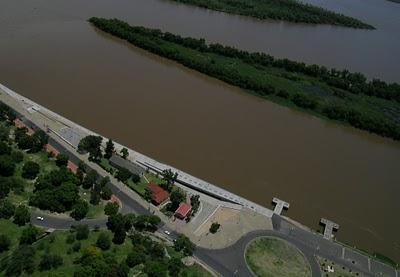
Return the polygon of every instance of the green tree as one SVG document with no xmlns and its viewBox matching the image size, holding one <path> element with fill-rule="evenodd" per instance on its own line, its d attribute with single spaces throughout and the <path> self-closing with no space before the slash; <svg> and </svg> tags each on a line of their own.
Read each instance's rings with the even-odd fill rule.
<svg viewBox="0 0 400 277">
<path fill-rule="evenodd" d="M 118 170 L 115 177 L 120 181 L 122 182 L 126 182 L 132 175 L 132 174 L 128 169 L 122 168 L 119 170 Z"/>
<path fill-rule="evenodd" d="M 167 276 L 167 265 L 160 261 L 154 260 L 156 261 L 148 261 L 146 262 L 144 270 L 148 277 L 163 277 Z"/>
<path fill-rule="evenodd" d="M 183 251 L 184 254 L 188 256 L 193 254 L 193 253 L 195 249 L 195 245 L 191 242 L 189 238 L 182 234 L 179 234 L 177 238 L 174 242 L 174 247 L 176 251 Z"/>
<path fill-rule="evenodd" d="M 0 253 L 4 252 L 5 251 L 9 250 L 10 244 L 11 246 L 11 241 L 9 237 L 4 234 L 0 234 Z"/>
<path fill-rule="evenodd" d="M 56 158 L 56 162 L 55 160 L 57 166 L 59 167 L 66 166 L 68 165 L 68 161 L 69 159 L 67 155 L 62 153 L 59 153 Z"/>
<path fill-rule="evenodd" d="M 124 148 L 121 149 L 120 153 L 121 153 L 123 158 L 126 159 L 128 157 L 129 153 L 128 149 L 124 147 Z"/>
<path fill-rule="evenodd" d="M 11 152 L 11 158 L 15 163 L 19 163 L 23 161 L 24 157 L 24 156 L 23 152 L 16 150 L 15 150 Z"/>
<path fill-rule="evenodd" d="M 169 275 L 172 276 L 179 276 L 179 274 L 184 266 L 180 259 L 177 257 L 172 257 L 168 262 L 168 267 Z"/>
<path fill-rule="evenodd" d="M 180 203 L 184 202 L 186 198 L 185 194 L 183 190 L 177 187 L 171 192 L 170 196 L 170 200 L 172 204 L 172 208 L 174 211 L 178 207 Z"/>
<path fill-rule="evenodd" d="M 87 214 L 89 210 L 89 206 L 87 202 L 83 200 L 78 200 L 73 207 L 73 209 L 70 216 L 76 220 L 80 220 L 84 218 Z"/>
<path fill-rule="evenodd" d="M 114 202 L 108 202 L 105 207 L 104 210 L 105 214 L 109 216 L 116 215 L 118 213 L 119 207 L 118 203 Z"/>
<path fill-rule="evenodd" d="M 112 195 L 112 192 L 110 188 L 108 187 L 103 187 L 101 191 L 101 198 L 104 200 L 110 200 Z"/>
<path fill-rule="evenodd" d="M 40 165 L 32 161 L 29 161 L 25 163 L 22 169 L 22 171 L 21 175 L 23 178 L 30 179 L 35 179 L 38 174 L 40 170 Z"/>
<path fill-rule="evenodd" d="M 0 155 L 10 155 L 11 153 L 11 148 L 6 142 L 2 141 L 0 141 Z"/>
<path fill-rule="evenodd" d="M 0 218 L 9 219 L 14 215 L 15 211 L 15 205 L 13 205 L 11 201 L 7 199 L 5 199 L 0 201 Z"/>
<path fill-rule="evenodd" d="M 33 244 L 36 240 L 39 233 L 39 231 L 35 226 L 31 225 L 29 225 L 22 231 L 20 239 L 20 244 Z"/>
<path fill-rule="evenodd" d="M 140 182 L 141 179 L 139 175 L 137 174 L 132 174 L 132 180 L 136 185 L 139 181 Z"/>
<path fill-rule="evenodd" d="M 49 270 L 53 268 L 55 269 L 62 265 L 63 265 L 63 258 L 60 256 L 56 254 L 49 254 L 47 253 L 43 255 L 39 264 L 39 269 L 42 271 Z"/>
<path fill-rule="evenodd" d="M 112 241 L 113 241 L 114 244 L 123 244 L 125 240 L 126 236 L 126 232 L 124 228 L 122 229 L 118 229 L 114 232 L 114 236 Z"/>
<path fill-rule="evenodd" d="M 85 189 L 89 189 L 92 188 L 98 179 L 99 177 L 98 173 L 94 170 L 92 170 L 86 175 L 83 181 L 82 187 Z"/>
<path fill-rule="evenodd" d="M 213 234 L 214 234 L 219 230 L 220 226 L 221 225 L 217 222 L 213 222 L 211 226 L 210 227 L 209 231 Z"/>
<path fill-rule="evenodd" d="M 6 266 L 6 270 L 5 272 L 6 276 L 18 276 L 24 271 L 29 274 L 33 273 L 35 269 L 35 259 L 34 261 L 35 253 L 35 249 L 32 247 L 28 245 L 21 245 L 20 247 L 15 250 L 12 254 L 10 259 Z"/>
<path fill-rule="evenodd" d="M 43 149 L 44 147 L 48 142 L 48 137 L 46 133 L 42 130 L 40 129 L 36 131 L 35 132 L 32 136 L 32 143 L 31 152 L 35 153 Z"/>
<path fill-rule="evenodd" d="M 106 144 L 105 152 L 104 157 L 104 158 L 109 159 L 110 159 L 114 151 L 114 145 L 111 139 L 109 139 Z"/>
<path fill-rule="evenodd" d="M 96 246 L 103 250 L 108 250 L 111 246 L 111 241 L 110 237 L 107 233 L 103 232 L 101 232 L 98 237 L 97 241 L 96 242 Z"/>
<path fill-rule="evenodd" d="M 3 199 L 7 197 L 11 189 L 9 179 L 4 177 L 0 177 L 0 199 Z"/>
<path fill-rule="evenodd" d="M 102 141 L 102 137 L 98 136 L 88 135 L 90 136 L 87 136 L 82 139 L 81 140 L 78 145 L 78 151 L 82 153 L 88 152 L 89 154 L 89 159 L 93 161 L 97 161 L 101 159 L 102 155 L 100 147 Z"/>
<path fill-rule="evenodd" d="M 84 240 L 88 238 L 89 234 L 89 229 L 87 225 L 75 225 L 74 228 L 76 232 L 76 239 L 79 240 Z"/>
<path fill-rule="evenodd" d="M 90 197 L 90 203 L 93 205 L 98 205 L 100 202 L 100 191 L 96 190 L 98 189 L 92 188 L 90 194 L 91 192 Z"/>
<path fill-rule="evenodd" d="M 124 215 L 125 225 L 125 230 L 128 231 L 132 228 L 134 223 L 136 219 L 136 215 L 132 213 L 128 213 L 130 214 L 126 214 Z"/>
<path fill-rule="evenodd" d="M 0 156 L 0 175 L 6 177 L 11 176 L 14 174 L 15 168 L 15 163 L 11 157 L 7 155 L 2 155 L 4 156 Z"/>
<path fill-rule="evenodd" d="M 138 250 L 135 247 L 127 256 L 125 263 L 131 268 L 135 267 L 135 266 L 145 262 L 146 258 L 146 257 L 143 252 Z"/>
<path fill-rule="evenodd" d="M 163 170 L 162 175 L 164 183 L 162 185 L 166 190 L 171 191 L 172 189 L 173 184 L 176 182 L 178 175 L 176 171 L 175 173 L 170 169 L 166 169 L 168 170 Z"/>
<path fill-rule="evenodd" d="M 4 124 L 0 124 L 0 140 L 3 141 L 7 141 L 9 138 L 10 132 L 10 128 L 3 123 Z"/>
<path fill-rule="evenodd" d="M 14 220 L 13 222 L 18 225 L 21 226 L 25 225 L 26 223 L 30 221 L 30 213 L 28 209 L 25 205 L 20 205 L 16 208 L 14 216 Z"/>
</svg>

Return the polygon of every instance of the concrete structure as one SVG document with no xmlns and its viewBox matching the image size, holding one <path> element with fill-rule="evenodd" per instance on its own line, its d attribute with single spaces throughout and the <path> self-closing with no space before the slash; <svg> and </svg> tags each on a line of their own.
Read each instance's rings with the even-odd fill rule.
<svg viewBox="0 0 400 277">
<path fill-rule="evenodd" d="M 272 201 L 275 205 L 275 207 L 273 212 L 276 214 L 280 215 L 282 213 L 283 209 L 288 209 L 290 205 L 289 203 L 279 199 L 275 197 L 274 197 Z"/>
<path fill-rule="evenodd" d="M 142 167 L 123 158 L 115 154 L 113 154 L 111 158 L 109 160 L 111 165 L 119 169 L 124 168 L 128 170 L 133 174 L 135 174 L 141 176 L 143 175 L 145 171 Z"/>
<path fill-rule="evenodd" d="M 325 239 L 331 240 L 333 237 L 333 230 L 336 229 L 336 231 L 339 227 L 339 225 L 338 224 L 331 221 L 327 219 L 323 218 L 321 218 L 320 223 L 321 223 L 326 226 L 324 228 L 324 233 L 323 235 Z"/>
</svg>

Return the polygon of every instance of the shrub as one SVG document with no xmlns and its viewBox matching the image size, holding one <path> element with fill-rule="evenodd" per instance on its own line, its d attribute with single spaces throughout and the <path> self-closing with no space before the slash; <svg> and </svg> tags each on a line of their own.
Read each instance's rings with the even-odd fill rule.
<svg viewBox="0 0 400 277">
<path fill-rule="evenodd" d="M 22 174 L 20 175 L 24 178 L 29 179 L 35 179 L 38 174 L 40 170 L 40 168 L 39 164 L 36 163 L 31 161 L 29 161 L 25 163 L 22 169 Z"/>
</svg>

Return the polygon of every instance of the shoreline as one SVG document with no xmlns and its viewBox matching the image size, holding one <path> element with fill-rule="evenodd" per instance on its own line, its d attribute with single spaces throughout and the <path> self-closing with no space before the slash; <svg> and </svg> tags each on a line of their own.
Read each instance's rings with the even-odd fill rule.
<svg viewBox="0 0 400 277">
<path fill-rule="evenodd" d="M 97 133 L 93 132 L 78 124 L 73 122 L 25 97 L 0 84 L 0 97 L 8 96 L 11 100 L 16 101 L 17 108 L 11 107 L 18 112 L 22 111 L 26 114 L 34 115 L 38 114 L 56 123 L 60 126 L 62 125 L 68 128 L 75 128 L 75 131 L 79 131 L 86 135 L 90 134 L 94 135 L 98 135 Z M 264 216 L 270 220 L 274 214 L 270 209 L 254 203 L 242 197 L 238 196 L 223 189 L 221 189 L 222 192 L 227 193 L 228 197 L 233 195 L 241 199 L 242 203 L 236 204 L 229 202 L 223 201 L 219 198 L 214 196 L 214 198 L 225 204 L 227 208 L 248 208 L 253 211 Z M 159 166 L 166 166 L 168 169 L 177 170 L 179 174 L 185 173 L 167 165 L 158 162 L 142 154 L 128 148 L 130 153 L 129 157 L 133 162 L 142 161 L 146 165 L 149 161 L 153 163 L 152 166 L 156 165 L 156 169 L 162 170 Z M 51 131 L 59 138 L 64 142 L 65 142 L 72 148 L 76 149 L 76 145 L 67 140 L 59 133 L 53 130 L 43 121 L 38 120 L 42 123 L 40 127 Z M 292 219 L 285 216 L 281 216 L 301 229 L 305 232 L 319 236 L 319 234 L 308 227 Z M 193 176 L 186 174 L 195 180 L 201 181 L 215 188 L 219 188 Z M 121 150 L 124 146 L 115 142 L 116 150 Z M 335 244 L 342 244 L 334 240 L 330 241 Z M 255 205 L 249 207 L 246 205 Z M 200 192 L 204 194 L 204 191 L 203 193 L 200 188 Z M 368 256 L 372 257 L 369 252 Z M 106 137 L 100 136 L 104 139 Z M 5 104 L 9 105 L 6 101 Z"/>
</svg>

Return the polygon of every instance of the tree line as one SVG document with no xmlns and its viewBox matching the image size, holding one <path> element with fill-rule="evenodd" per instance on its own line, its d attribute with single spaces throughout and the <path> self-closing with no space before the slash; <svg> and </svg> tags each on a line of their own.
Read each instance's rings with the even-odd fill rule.
<svg viewBox="0 0 400 277">
<path fill-rule="evenodd" d="M 348 123 L 355 127 L 399 140 L 400 136 L 400 130 L 399 125 L 395 120 L 391 120 L 386 117 L 377 117 L 373 114 L 368 113 L 342 103 L 332 103 L 305 93 L 292 93 L 286 90 L 274 87 L 271 83 L 260 81 L 257 77 L 245 74 L 234 67 L 229 67 L 219 64 L 209 55 L 204 57 L 199 55 L 191 54 L 184 51 L 179 51 L 178 46 L 188 48 L 202 53 L 215 54 L 226 57 L 238 59 L 249 64 L 282 68 L 289 72 L 297 72 L 317 78 L 328 84 L 335 83 L 334 87 L 339 93 L 344 90 L 340 86 L 347 87 L 349 93 L 364 95 L 369 95 L 400 103 L 400 84 L 387 84 L 378 80 L 367 82 L 365 76 L 359 73 L 352 73 L 345 71 L 329 70 L 322 66 L 312 65 L 290 61 L 286 59 L 277 59 L 263 53 L 250 53 L 218 44 L 207 45 L 204 39 L 184 38 L 180 36 L 158 30 L 141 27 L 135 27 L 116 19 L 91 18 L 89 21 L 99 29 L 126 40 L 139 47 L 159 55 L 176 61 L 186 66 L 231 84 L 253 92 L 258 95 L 264 97 L 272 95 L 286 100 L 303 109 L 310 110 L 326 117 Z M 175 48 L 168 43 L 177 44 Z"/>
<path fill-rule="evenodd" d="M 292 0 L 175 0 L 173 1 L 198 6 L 204 8 L 236 14 L 253 17 L 260 19 L 268 19 L 281 20 L 298 23 L 323 24 L 336 25 L 354 28 L 365 29 L 374 29 L 374 27 L 357 19 L 327 10 L 323 8 L 307 4 Z"/>
</svg>

